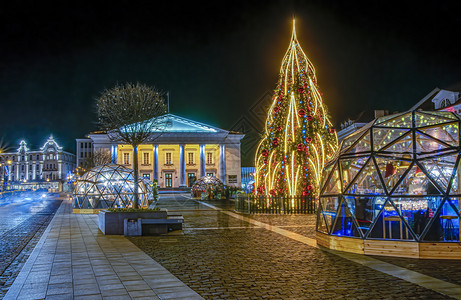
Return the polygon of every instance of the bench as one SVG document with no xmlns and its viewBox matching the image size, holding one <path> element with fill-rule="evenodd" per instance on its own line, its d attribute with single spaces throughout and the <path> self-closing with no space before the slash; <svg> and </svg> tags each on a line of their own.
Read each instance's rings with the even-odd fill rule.
<svg viewBox="0 0 461 300">
<path fill-rule="evenodd" d="M 146 219 L 142 218 L 134 219 L 124 219 L 124 235 L 128 236 L 155 235 L 166 234 L 171 231 L 178 230 L 182 230 L 182 224 L 184 223 L 184 219 L 182 215 L 170 215 L 166 218 L 158 219 Z"/>
</svg>

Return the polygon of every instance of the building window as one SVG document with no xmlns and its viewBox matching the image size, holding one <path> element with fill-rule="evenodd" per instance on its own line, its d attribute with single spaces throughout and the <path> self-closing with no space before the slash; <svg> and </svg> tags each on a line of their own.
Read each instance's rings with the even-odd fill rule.
<svg viewBox="0 0 461 300">
<path fill-rule="evenodd" d="M 80 152 L 81 159 L 82 158 L 83 158 L 84 153 L 82 152 Z"/>
<path fill-rule="evenodd" d="M 172 187 L 172 173 L 166 173 L 165 176 L 165 187 L 170 188 Z"/>
<path fill-rule="evenodd" d="M 148 165 L 150 164 L 149 161 L 149 153 L 145 152 L 144 154 L 143 152 L 143 163 L 144 165 Z"/>
<path fill-rule="evenodd" d="M 213 153 L 211 152 L 207 152 L 206 159 L 206 163 L 209 164 L 213 164 Z"/>
<path fill-rule="evenodd" d="M 123 157 L 123 161 L 125 165 L 130 164 L 129 153 L 124 153 Z"/>
<path fill-rule="evenodd" d="M 207 176 L 213 177 L 214 175 L 214 173 L 210 172 L 212 173 L 206 173 L 206 177 Z"/>
<path fill-rule="evenodd" d="M 29 160 L 33 160 L 33 158 L 31 154 L 29 157 Z"/>
<path fill-rule="evenodd" d="M 39 156 L 38 154 L 36 159 L 39 160 Z"/>
<path fill-rule="evenodd" d="M 172 153 L 168 152 L 166 153 L 165 154 L 165 164 L 169 165 L 172 164 Z"/>
<path fill-rule="evenodd" d="M 36 171 L 39 171 L 39 165 L 37 163 L 36 167 Z"/>
<path fill-rule="evenodd" d="M 194 164 L 194 154 L 193 152 L 189 152 L 188 155 L 188 164 Z"/>
<path fill-rule="evenodd" d="M 25 156 L 21 156 L 21 161 L 24 161 L 25 160 Z"/>
<path fill-rule="evenodd" d="M 143 177 L 149 179 L 150 181 L 150 174 L 148 173 L 146 173 L 142 175 Z"/>
<path fill-rule="evenodd" d="M 440 108 L 442 108 L 447 107 L 451 105 L 451 103 L 449 99 L 443 99 L 441 102 L 441 104 Z"/>
</svg>

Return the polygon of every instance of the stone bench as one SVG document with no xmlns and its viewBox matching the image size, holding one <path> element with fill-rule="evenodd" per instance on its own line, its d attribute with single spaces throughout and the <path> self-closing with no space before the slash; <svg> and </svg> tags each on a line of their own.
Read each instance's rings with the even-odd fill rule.
<svg viewBox="0 0 461 300">
<path fill-rule="evenodd" d="M 182 225 L 184 222 L 183 216 L 179 215 L 170 215 L 166 218 L 158 219 L 154 219 L 144 218 L 132 219 L 124 218 L 124 235 L 128 236 L 155 235 L 166 234 L 171 231 L 178 230 L 182 230 Z"/>
</svg>

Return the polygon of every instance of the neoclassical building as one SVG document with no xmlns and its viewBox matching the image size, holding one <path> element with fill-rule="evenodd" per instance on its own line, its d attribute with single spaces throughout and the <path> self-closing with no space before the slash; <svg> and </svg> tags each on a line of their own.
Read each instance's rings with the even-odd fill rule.
<svg viewBox="0 0 461 300">
<path fill-rule="evenodd" d="M 43 146 L 36 150 L 29 149 L 25 140 L 21 141 L 18 149 L 14 152 L 0 153 L 0 163 L 3 169 L 3 178 L 4 183 L 8 182 L 9 187 L 22 189 L 27 188 L 48 188 L 61 189 L 60 183 L 65 182 L 76 166 L 76 158 L 74 154 L 64 151 L 62 147 L 58 145 L 51 135 L 46 141 Z"/>
<path fill-rule="evenodd" d="M 240 142 L 244 134 L 228 131 L 171 114 L 167 114 L 159 118 L 160 122 L 165 125 L 160 130 L 153 133 L 154 138 L 147 144 L 140 145 L 138 149 L 139 175 L 151 180 L 156 179 L 160 188 L 178 188 L 191 186 L 194 180 L 203 176 L 215 176 L 227 185 L 240 187 L 241 181 L 241 165 Z M 111 154 L 112 162 L 132 168 L 133 154 L 131 146 L 112 141 L 106 132 L 92 132 L 85 138 L 76 140 L 77 165 L 81 166 L 85 159 L 89 159 L 95 151 L 104 151 Z"/>
</svg>

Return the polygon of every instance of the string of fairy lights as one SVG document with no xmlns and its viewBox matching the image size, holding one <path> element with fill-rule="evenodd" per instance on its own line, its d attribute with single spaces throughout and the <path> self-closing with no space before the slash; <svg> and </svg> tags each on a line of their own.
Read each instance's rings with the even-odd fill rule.
<svg viewBox="0 0 461 300">
<path fill-rule="evenodd" d="M 331 157 L 338 147 L 337 135 L 328 116 L 327 109 L 323 103 L 322 97 L 317 85 L 317 80 L 314 67 L 300 46 L 296 35 L 295 22 L 293 19 L 293 30 L 290 44 L 283 58 L 278 81 L 265 125 L 265 133 L 258 147 L 256 154 L 255 192 L 260 195 L 273 196 L 280 195 L 295 196 L 299 195 L 316 197 L 320 191 L 321 174 L 325 162 Z"/>
</svg>

